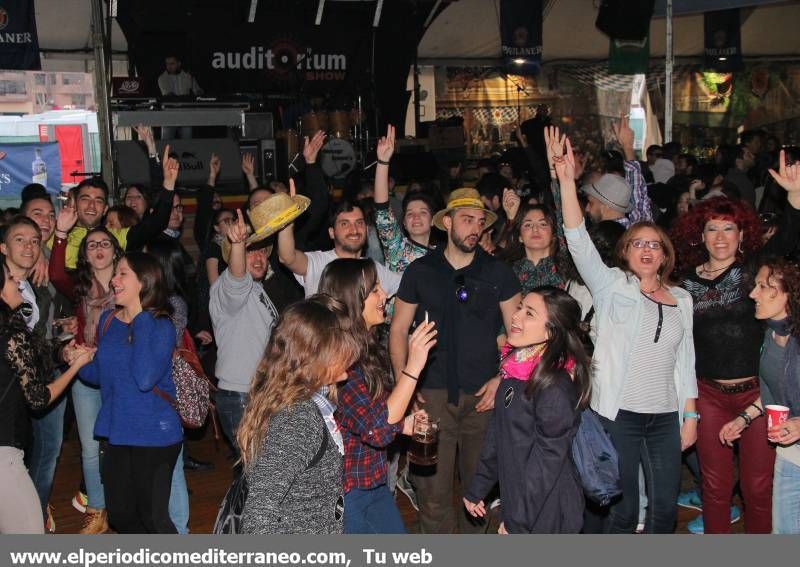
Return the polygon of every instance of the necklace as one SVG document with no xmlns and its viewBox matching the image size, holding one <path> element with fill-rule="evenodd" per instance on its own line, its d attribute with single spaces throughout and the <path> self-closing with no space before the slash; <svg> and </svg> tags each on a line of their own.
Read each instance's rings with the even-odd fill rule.
<svg viewBox="0 0 800 567">
<path fill-rule="evenodd" d="M 648 296 L 652 295 L 658 291 L 662 288 L 662 285 L 660 281 L 657 287 L 650 291 L 640 289 L 641 292 Z"/>
<path fill-rule="evenodd" d="M 710 269 L 706 268 L 707 263 L 705 261 L 701 267 L 701 273 L 710 274 L 719 272 L 724 270 L 730 267 L 733 263 L 727 265 L 717 269 Z"/>
</svg>

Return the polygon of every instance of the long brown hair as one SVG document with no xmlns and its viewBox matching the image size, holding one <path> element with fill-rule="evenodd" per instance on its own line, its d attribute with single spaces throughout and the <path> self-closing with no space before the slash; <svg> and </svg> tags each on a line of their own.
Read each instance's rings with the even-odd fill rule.
<svg viewBox="0 0 800 567">
<path fill-rule="evenodd" d="M 243 465 L 247 468 L 255 462 L 261 450 L 271 417 L 279 411 L 310 398 L 320 387 L 333 381 L 359 358 L 361 349 L 358 342 L 352 333 L 348 332 L 349 320 L 346 307 L 338 301 L 328 296 L 319 294 L 292 305 L 283 312 L 271 334 L 266 350 L 253 379 L 249 395 L 249 399 L 238 429 L 237 438 Z"/>
<path fill-rule="evenodd" d="M 169 317 L 173 311 L 168 299 L 169 293 L 162 267 L 156 258 L 144 252 L 128 252 L 123 256 L 141 284 L 141 289 L 139 294 L 142 310 L 151 312 L 154 317 Z"/>
<path fill-rule="evenodd" d="M 676 259 L 676 255 L 674 247 L 666 231 L 655 223 L 648 221 L 642 221 L 636 223 L 629 227 L 621 237 L 617 243 L 615 253 L 618 264 L 625 272 L 631 274 L 632 272 L 627 261 L 627 253 L 632 241 L 636 239 L 637 234 L 644 228 L 649 228 L 655 231 L 658 235 L 661 242 L 664 260 L 657 272 L 664 286 L 674 286 L 675 282 L 671 279 L 675 267 Z"/>
<path fill-rule="evenodd" d="M 392 387 L 388 370 L 390 366 L 385 350 L 378 341 L 375 330 L 368 330 L 363 317 L 364 306 L 366 299 L 378 283 L 379 279 L 374 262 L 368 259 L 356 259 L 346 258 L 335 260 L 329 263 L 322 273 L 318 290 L 342 302 L 346 306 L 349 313 L 351 331 L 365 347 L 357 364 L 364 377 L 370 395 L 375 400 Z"/>
</svg>

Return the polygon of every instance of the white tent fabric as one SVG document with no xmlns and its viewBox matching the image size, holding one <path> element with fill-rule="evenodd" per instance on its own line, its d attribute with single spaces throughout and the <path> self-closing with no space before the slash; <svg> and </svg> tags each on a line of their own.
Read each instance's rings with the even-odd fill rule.
<svg viewBox="0 0 800 567">
<path fill-rule="evenodd" d="M 500 58 L 499 0 L 459 0 L 448 5 L 429 27 L 419 45 L 419 57 L 422 62 L 453 60 L 481 60 Z M 596 3 L 585 0 L 552 0 L 546 3 L 543 31 L 543 61 L 572 60 L 607 60 L 609 48 L 609 38 L 593 26 L 597 16 Z M 797 36 L 797 28 L 800 23 L 800 3 L 796 1 L 742 10 L 745 19 L 742 27 L 742 51 L 745 56 L 800 56 L 800 43 Z M 694 57 L 702 55 L 704 38 L 702 14 L 674 17 L 674 52 L 676 57 Z M 650 31 L 651 57 L 662 57 L 665 53 L 666 33 L 664 19 L 652 19 Z"/>
</svg>

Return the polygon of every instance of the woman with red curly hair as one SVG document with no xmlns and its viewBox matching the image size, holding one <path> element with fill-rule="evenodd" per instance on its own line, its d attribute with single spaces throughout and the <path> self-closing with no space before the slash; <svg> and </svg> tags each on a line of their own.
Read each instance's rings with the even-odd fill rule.
<svg viewBox="0 0 800 567">
<path fill-rule="evenodd" d="M 755 306 L 749 296 L 756 269 L 755 254 L 785 255 L 797 244 L 797 228 L 800 224 L 800 194 L 783 185 L 789 192 L 790 206 L 776 235 L 762 248 L 762 228 L 756 212 L 742 201 L 719 197 L 703 202 L 679 219 L 671 237 L 678 247 L 681 266 L 686 270 L 681 285 L 691 294 L 694 301 L 694 335 L 698 389 L 697 409 L 702 418 L 699 423 L 697 449 L 702 471 L 702 508 L 705 533 L 729 533 L 731 520 L 730 502 L 734 486 L 734 456 L 732 447 L 720 444 L 720 430 L 735 419 L 743 426 L 739 446 L 739 480 L 746 509 L 744 530 L 748 533 L 770 533 L 772 474 L 775 452 L 767 440 L 763 407 L 759 401 L 759 356 L 763 335 L 763 324 L 754 318 Z"/>
</svg>

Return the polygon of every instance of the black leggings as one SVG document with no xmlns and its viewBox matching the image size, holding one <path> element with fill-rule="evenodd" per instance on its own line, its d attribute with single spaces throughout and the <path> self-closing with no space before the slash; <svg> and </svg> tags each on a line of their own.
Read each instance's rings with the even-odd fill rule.
<svg viewBox="0 0 800 567">
<path fill-rule="evenodd" d="M 176 534 L 176 529 L 170 518 L 168 510 L 173 472 L 181 447 L 181 443 L 163 447 L 144 447 L 113 445 L 109 443 L 106 447 L 102 468 L 102 476 L 107 510 L 111 527 L 119 533 L 124 534 L 130 533 L 137 534 L 147 533 Z"/>
</svg>

